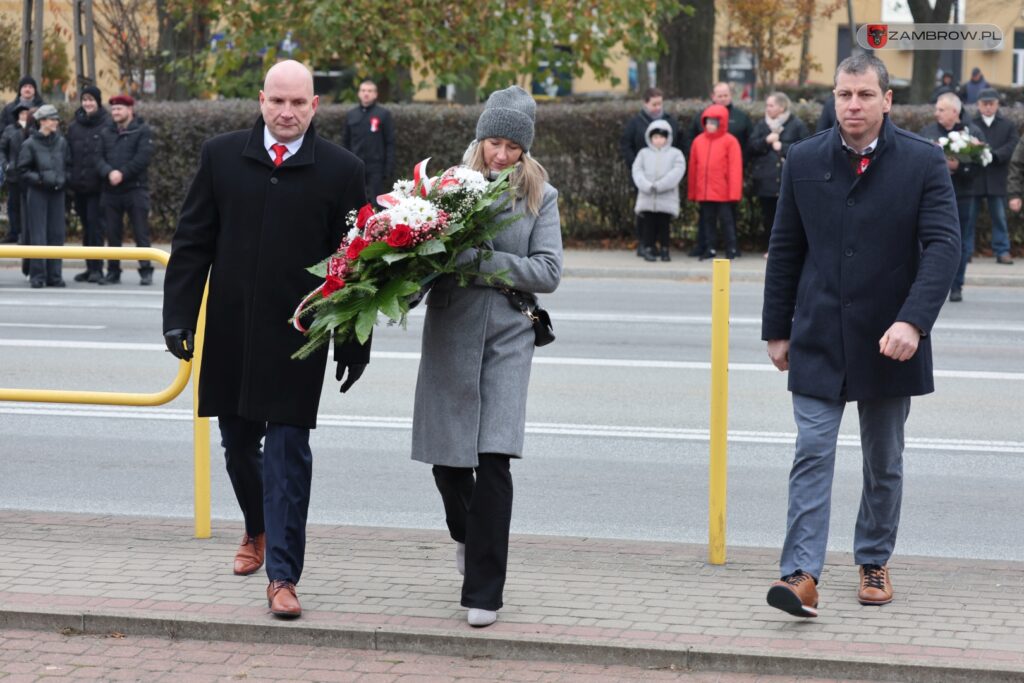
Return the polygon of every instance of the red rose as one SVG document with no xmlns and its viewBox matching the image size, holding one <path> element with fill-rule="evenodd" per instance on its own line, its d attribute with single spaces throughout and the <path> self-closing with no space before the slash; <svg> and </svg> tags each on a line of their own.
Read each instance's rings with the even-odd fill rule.
<svg viewBox="0 0 1024 683">
<path fill-rule="evenodd" d="M 367 203 L 359 210 L 356 221 L 356 227 L 361 230 L 364 228 L 367 222 L 374 214 L 374 210 L 371 204 Z"/>
<path fill-rule="evenodd" d="M 348 247 L 346 253 L 346 258 L 350 260 L 356 260 L 363 249 L 371 243 L 367 240 L 357 236 L 352 241 Z"/>
<path fill-rule="evenodd" d="M 345 287 L 345 281 L 339 277 L 332 275 L 328 275 L 322 288 L 321 293 L 324 298 L 328 297 L 335 292 Z"/>
<path fill-rule="evenodd" d="M 412 229 L 407 224 L 397 224 L 391 231 L 387 237 L 386 242 L 390 247 L 400 248 L 408 246 L 411 244 L 413 237 Z"/>
</svg>

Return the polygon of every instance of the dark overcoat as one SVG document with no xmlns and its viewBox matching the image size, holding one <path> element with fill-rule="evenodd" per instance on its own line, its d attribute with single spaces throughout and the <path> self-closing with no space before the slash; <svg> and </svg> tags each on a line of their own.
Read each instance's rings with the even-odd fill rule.
<svg viewBox="0 0 1024 683">
<path fill-rule="evenodd" d="M 791 114 L 783 126 L 779 134 L 781 149 L 777 151 L 765 141 L 771 131 L 767 123 L 763 118 L 755 124 L 748 140 L 748 163 L 753 184 L 754 195 L 760 197 L 777 197 L 780 189 L 783 162 L 791 145 L 809 135 L 807 127 L 798 116 Z"/>
<path fill-rule="evenodd" d="M 762 338 L 766 340 L 789 339 L 789 389 L 793 392 L 831 400 L 856 400 L 919 395 L 934 391 L 930 333 L 961 260 L 957 207 L 944 156 L 935 144 L 894 126 L 886 116 L 872 162 L 862 175 L 856 176 L 841 145 L 839 127 L 824 131 L 793 145 L 785 162 L 778 209 L 770 240 L 763 305 Z M 879 338 L 896 321 L 908 322 L 923 332 L 916 355 L 903 363 L 880 355 Z"/>
<path fill-rule="evenodd" d="M 990 127 L 986 125 L 982 116 L 976 117 L 970 122 L 981 131 L 991 148 L 993 159 L 989 165 L 982 168 L 979 173 L 978 196 L 1007 196 L 1007 183 L 1009 171 L 1009 164 L 1020 137 L 1015 124 L 997 113 Z"/>
<path fill-rule="evenodd" d="M 110 115 L 101 105 L 94 114 L 88 114 L 80 107 L 75 113 L 74 118 L 68 128 L 66 137 L 71 148 L 71 162 L 69 186 L 74 192 L 85 194 L 99 193 L 102 187 L 102 179 L 99 174 L 97 163 L 103 152 L 103 144 L 100 134 L 103 129 L 108 127 L 111 122 Z"/>
<path fill-rule="evenodd" d="M 288 321 L 299 301 L 322 281 L 304 270 L 336 251 L 346 229 L 345 214 L 366 204 L 362 163 L 346 150 L 317 136 L 311 124 L 297 153 L 276 169 L 263 145 L 263 120 L 250 131 L 236 131 L 204 142 L 199 167 L 184 202 L 174 239 L 165 281 L 163 317 L 164 330 L 195 329 L 204 285 L 209 272 L 210 283 L 199 393 L 200 416 L 233 414 L 252 419 L 314 428 L 328 354 L 325 347 L 300 362 L 290 357 L 306 340 Z"/>
<path fill-rule="evenodd" d="M 982 167 L 977 164 L 961 162 L 955 171 L 950 174 L 955 194 L 958 200 L 968 199 L 978 195 L 983 186 Z M 932 141 L 937 141 L 941 138 L 947 136 L 949 132 L 937 122 L 933 122 L 920 130 L 919 135 Z M 953 131 L 965 132 L 985 142 L 984 132 L 972 124 L 958 123 L 954 124 Z"/>
</svg>

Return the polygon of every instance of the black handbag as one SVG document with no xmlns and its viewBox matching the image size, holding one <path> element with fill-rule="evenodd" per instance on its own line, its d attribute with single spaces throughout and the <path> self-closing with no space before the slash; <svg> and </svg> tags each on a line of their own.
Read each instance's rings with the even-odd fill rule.
<svg viewBox="0 0 1024 683">
<path fill-rule="evenodd" d="M 535 336 L 535 346 L 544 346 L 556 340 L 549 313 L 540 307 L 535 297 L 531 294 L 510 288 L 501 288 L 500 290 L 508 299 L 513 307 L 524 315 L 531 321 Z"/>
</svg>

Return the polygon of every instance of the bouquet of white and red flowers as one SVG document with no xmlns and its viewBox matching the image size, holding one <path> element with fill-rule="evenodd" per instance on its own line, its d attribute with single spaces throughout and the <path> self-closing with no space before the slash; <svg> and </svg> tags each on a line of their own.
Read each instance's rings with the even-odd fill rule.
<svg viewBox="0 0 1024 683">
<path fill-rule="evenodd" d="M 961 163 L 968 163 L 986 166 L 993 160 L 991 149 L 987 144 L 965 131 L 950 131 L 947 136 L 939 138 L 938 142 L 947 158 L 957 160 Z"/>
<path fill-rule="evenodd" d="M 377 197 L 382 209 L 376 213 L 370 203 L 346 217 L 351 229 L 332 256 L 306 270 L 326 280 L 300 302 L 290 322 L 309 339 L 293 356 L 302 359 L 332 339 L 343 340 L 355 339 L 365 344 L 380 313 L 394 323 L 405 324 L 411 298 L 441 274 L 456 274 L 462 283 L 479 276 L 489 283 L 508 283 L 502 273 L 479 273 L 476 258 L 465 264 L 457 256 L 470 249 L 484 247 L 517 217 L 495 220 L 508 202 L 510 168 L 491 181 L 475 170 L 462 166 L 452 167 L 433 179 L 426 175 L 427 159 L 416 165 L 413 180 L 399 180 L 391 193 Z M 302 320 L 312 316 L 307 329 Z M 490 250 L 480 252 L 485 259 Z"/>
</svg>

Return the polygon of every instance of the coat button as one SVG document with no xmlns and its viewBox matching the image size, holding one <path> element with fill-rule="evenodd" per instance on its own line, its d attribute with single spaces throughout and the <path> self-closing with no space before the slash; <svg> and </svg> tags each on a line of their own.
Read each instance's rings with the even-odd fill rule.
<svg viewBox="0 0 1024 683">
<path fill-rule="evenodd" d="M 278 178 L 274 177 L 273 176 L 270 180 L 271 184 L 275 184 L 275 186 L 278 182 Z"/>
<path fill-rule="evenodd" d="M 847 248 L 844 253 L 845 253 L 845 256 L 850 257 L 854 255 L 854 250 L 851 248 Z"/>
<path fill-rule="evenodd" d="M 824 174 L 824 178 L 826 181 L 830 180 L 832 175 L 831 172 L 827 172 Z"/>
<path fill-rule="evenodd" d="M 852 301 L 848 299 L 846 300 L 844 300 L 843 305 L 845 307 L 849 307 L 852 305 Z"/>
<path fill-rule="evenodd" d="M 851 207 L 855 205 L 855 200 L 851 198 L 847 200 L 847 206 L 850 207 Z"/>
</svg>

